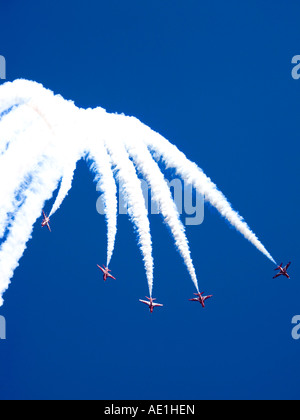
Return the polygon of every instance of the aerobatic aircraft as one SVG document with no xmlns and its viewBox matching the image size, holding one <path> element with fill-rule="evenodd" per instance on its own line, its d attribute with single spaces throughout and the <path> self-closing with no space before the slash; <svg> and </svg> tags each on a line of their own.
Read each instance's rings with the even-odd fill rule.
<svg viewBox="0 0 300 420">
<path fill-rule="evenodd" d="M 50 223 L 50 218 L 46 215 L 44 211 L 43 210 L 43 215 L 44 219 L 41 226 L 43 227 L 47 226 L 50 232 L 51 232 Z"/>
<path fill-rule="evenodd" d="M 108 279 L 106 278 L 111 278 L 115 280 L 116 280 L 116 278 L 112 276 L 109 272 L 111 271 L 109 268 L 104 265 L 103 264 L 103 269 L 101 266 L 97 265 L 97 266 L 103 273 L 103 278 L 105 282 Z"/>
<path fill-rule="evenodd" d="M 139 301 L 149 306 L 150 312 L 151 313 L 153 313 L 154 307 L 162 307 L 163 305 L 158 303 L 154 303 L 154 301 L 157 299 L 150 297 L 152 298 L 150 298 L 146 296 L 146 299 L 150 300 L 148 301 L 150 302 L 143 300 L 140 299 Z"/>
<path fill-rule="evenodd" d="M 188 300 L 198 302 L 203 306 L 201 307 L 205 308 L 205 302 L 208 298 L 209 299 L 213 297 L 213 295 L 205 296 L 203 296 L 204 292 L 200 293 L 194 293 L 195 296 L 197 296 L 197 298 L 190 299 Z"/>
<path fill-rule="evenodd" d="M 280 276 L 284 276 L 288 278 L 289 280 L 290 278 L 290 277 L 287 272 L 288 269 L 291 264 L 291 262 L 289 262 L 285 267 L 281 267 L 283 266 L 283 263 L 281 263 L 281 265 L 276 268 L 275 271 L 280 270 L 280 272 L 275 276 L 272 278 L 274 279 Z"/>
</svg>

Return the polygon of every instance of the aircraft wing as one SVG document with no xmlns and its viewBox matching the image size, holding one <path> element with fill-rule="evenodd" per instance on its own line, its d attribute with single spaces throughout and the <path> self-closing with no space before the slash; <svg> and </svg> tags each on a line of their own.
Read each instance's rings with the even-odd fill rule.
<svg viewBox="0 0 300 420">
<path fill-rule="evenodd" d="M 104 274 L 104 270 L 101 266 L 97 265 L 97 266 Z"/>
<path fill-rule="evenodd" d="M 291 263 L 292 262 L 289 262 L 286 267 L 286 270 L 290 267 Z"/>
<path fill-rule="evenodd" d="M 272 278 L 275 279 L 283 274 L 279 273 L 277 275 Z"/>
<path fill-rule="evenodd" d="M 108 274 L 108 278 L 109 277 L 115 280 L 117 279 L 110 274 Z"/>
<path fill-rule="evenodd" d="M 149 302 L 139 299 L 139 301 L 149 306 Z"/>
<path fill-rule="evenodd" d="M 162 307 L 163 305 L 164 304 L 153 303 L 153 306 L 156 307 Z"/>
</svg>

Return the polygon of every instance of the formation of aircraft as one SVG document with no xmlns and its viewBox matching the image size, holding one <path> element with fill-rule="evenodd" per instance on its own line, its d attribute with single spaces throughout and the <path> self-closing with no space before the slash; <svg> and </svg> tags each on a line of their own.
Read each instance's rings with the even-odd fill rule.
<svg viewBox="0 0 300 420">
<path fill-rule="evenodd" d="M 103 272 L 103 278 L 105 282 L 108 279 L 106 278 L 111 278 L 115 280 L 116 280 L 116 278 L 112 276 L 109 272 L 111 272 L 111 270 L 107 267 L 104 265 L 103 264 L 103 269 L 101 266 L 97 265 L 99 269 Z"/>
<path fill-rule="evenodd" d="M 150 297 L 150 298 L 146 296 L 146 299 L 150 300 L 148 301 L 150 302 L 143 300 L 140 299 L 139 301 L 149 306 L 150 312 L 151 313 L 153 313 L 154 307 L 162 307 L 163 305 L 158 303 L 154 303 L 154 301 L 157 299 Z"/>
<path fill-rule="evenodd" d="M 283 263 L 281 263 L 281 265 L 276 268 L 275 271 L 279 270 L 279 273 L 272 278 L 274 279 L 280 276 L 284 276 L 288 278 L 289 280 L 290 278 L 290 277 L 287 272 L 288 269 L 291 264 L 291 262 L 290 262 L 284 267 L 283 268 Z"/>
<path fill-rule="evenodd" d="M 44 211 L 43 212 L 43 216 L 44 218 L 42 222 L 42 227 L 43 227 L 47 226 L 50 232 L 51 232 L 50 223 L 50 218 L 46 215 Z"/>
<path fill-rule="evenodd" d="M 282 263 L 274 270 L 279 272 L 272 278 L 274 279 L 280 276 L 284 276 L 290 280 L 290 277 L 287 271 L 291 264 L 290 261 L 284 268 Z M 213 295 L 203 296 L 204 292 L 200 293 L 193 293 L 196 297 L 188 300 L 191 301 L 199 302 L 204 309 L 205 307 L 205 301 L 213 297 Z M 146 296 L 147 301 L 139 299 L 139 301 L 146 304 L 149 308 L 152 314 L 155 307 L 161 307 L 164 305 L 157 303 L 153 302 L 157 299 L 150 297 L 150 298 Z M 110 274 L 111 270 L 103 264 L 103 268 L 99 265 L 96 266 L 102 271 L 104 282 L 109 278 L 116 280 L 117 279 Z M 43 216 L 42 227 L 47 226 L 51 233 L 50 223 L 50 219 L 43 210 Z"/>
<path fill-rule="evenodd" d="M 194 293 L 195 296 L 197 296 L 197 298 L 193 298 L 188 300 L 191 301 L 199 302 L 204 309 L 205 307 L 205 302 L 208 298 L 209 299 L 213 297 L 213 295 L 205 296 L 203 296 L 204 292 L 200 293 Z"/>
</svg>

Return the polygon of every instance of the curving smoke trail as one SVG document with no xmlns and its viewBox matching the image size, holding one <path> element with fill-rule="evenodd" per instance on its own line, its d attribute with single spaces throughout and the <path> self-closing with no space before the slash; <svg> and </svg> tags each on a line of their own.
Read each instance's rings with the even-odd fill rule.
<svg viewBox="0 0 300 420">
<path fill-rule="evenodd" d="M 118 134 L 122 137 L 122 131 L 116 130 L 115 121 L 115 116 L 110 115 L 108 119 L 106 113 L 105 118 L 109 124 L 102 123 L 101 126 L 107 128 L 105 145 L 110 155 L 112 162 L 116 169 L 116 175 L 120 185 L 121 191 L 128 206 L 128 214 L 133 223 L 136 228 L 138 238 L 138 242 L 141 250 L 145 267 L 150 296 L 152 298 L 153 284 L 153 274 L 154 264 L 152 254 L 152 241 L 150 231 L 150 225 L 145 201 L 140 182 L 137 175 L 136 170 L 133 164 L 130 160 L 125 148 L 123 142 L 119 140 Z"/>
<path fill-rule="evenodd" d="M 68 194 L 72 186 L 72 183 L 74 176 L 78 159 L 71 161 L 66 165 L 66 166 L 64 170 L 63 176 L 62 176 L 60 188 L 56 199 L 50 212 L 49 217 L 52 217 L 59 209 L 62 203 Z"/>
<path fill-rule="evenodd" d="M 196 274 L 191 257 L 188 241 L 185 234 L 185 229 L 180 219 L 177 207 L 174 202 L 168 185 L 157 163 L 153 160 L 151 155 L 145 144 L 140 141 L 143 137 L 143 133 L 139 130 L 135 119 L 123 117 L 122 125 L 125 126 L 123 132 L 130 133 L 130 137 L 126 140 L 127 149 L 137 168 L 147 181 L 151 189 L 154 200 L 157 204 L 163 217 L 165 222 L 170 229 L 175 241 L 175 245 L 179 251 L 182 257 L 197 291 L 199 292 L 199 288 Z"/>
<path fill-rule="evenodd" d="M 235 211 L 232 208 L 230 204 L 224 195 L 196 164 L 188 160 L 184 154 L 178 150 L 178 148 L 169 142 L 159 134 L 144 126 L 148 133 L 145 137 L 145 141 L 150 150 L 154 151 L 156 159 L 163 159 L 167 168 L 174 168 L 177 174 L 191 184 L 198 192 L 204 196 L 207 201 L 219 211 L 221 215 L 229 221 L 232 226 L 233 226 L 261 252 L 275 264 L 277 264 L 273 258 L 249 227 L 242 217 Z"/>
<path fill-rule="evenodd" d="M 196 164 L 191 162 L 175 146 L 133 117 L 107 113 L 101 108 L 85 110 L 77 108 L 72 101 L 67 101 L 36 83 L 22 80 L 0 85 L 0 241 L 2 237 L 0 252 L 0 306 L 3 302 L 2 296 L 8 285 L 30 238 L 34 224 L 40 216 L 46 200 L 50 199 L 60 182 L 60 188 L 50 214 L 51 217 L 60 207 L 71 188 L 77 162 L 83 157 L 92 162 L 91 168 L 103 194 L 107 228 L 107 266 L 110 262 L 114 249 L 117 230 L 117 197 L 116 180 L 118 181 L 128 206 L 129 215 L 135 227 L 145 267 L 151 297 L 153 288 L 153 270 L 152 243 L 148 215 L 137 171 L 143 175 L 152 189 L 155 200 L 174 238 L 176 246 L 183 259 L 194 285 L 198 291 L 198 283 L 185 231 L 169 189 L 156 160 L 162 159 L 167 167 L 172 167 L 182 179 L 194 186 L 220 213 L 260 251 L 274 263 L 275 261 L 238 213 L 234 211 L 226 198 Z"/>
<path fill-rule="evenodd" d="M 23 107 L 23 109 L 17 108 L 5 117 L 1 122 L 1 126 L 7 119 L 11 120 L 14 114 L 16 127 L 24 127 L 22 131 L 12 127 L 11 130 L 0 130 L 0 143 L 8 141 L 12 134 L 12 142 L 8 142 L 8 146 L 0 157 L 0 195 L 1 199 L 0 216 L 0 239 L 4 236 L 7 225 L 9 221 L 8 217 L 10 213 L 13 213 L 22 200 L 22 194 L 30 180 L 30 170 L 33 171 L 43 152 L 47 146 L 48 133 L 43 137 L 42 142 L 39 138 L 40 133 L 43 133 L 44 127 L 39 118 L 29 107 Z M 27 153 L 30 149 L 31 153 Z"/>
<path fill-rule="evenodd" d="M 45 201 L 51 198 L 53 191 L 56 187 L 57 183 L 58 172 L 54 169 L 52 157 L 48 154 L 48 160 L 40 164 L 40 169 L 35 172 L 33 180 L 24 193 L 24 201 L 15 215 L 13 222 L 10 228 L 5 242 L 2 244 L 0 254 L 0 289 L 2 293 L 0 295 L 0 307 L 3 303 L 2 294 L 8 287 L 14 271 L 17 267 L 18 263 L 24 252 L 27 243 L 31 236 L 35 221 L 40 217 L 40 213 Z"/>
<path fill-rule="evenodd" d="M 105 216 L 107 223 L 107 259 L 106 266 L 108 267 L 111 261 L 114 249 L 117 230 L 117 208 L 118 204 L 117 199 L 117 187 L 113 173 L 111 160 L 103 142 L 99 142 L 97 137 L 91 136 L 89 139 L 90 149 L 88 157 L 92 162 L 91 169 L 96 173 L 95 180 L 103 194 Z"/>
</svg>

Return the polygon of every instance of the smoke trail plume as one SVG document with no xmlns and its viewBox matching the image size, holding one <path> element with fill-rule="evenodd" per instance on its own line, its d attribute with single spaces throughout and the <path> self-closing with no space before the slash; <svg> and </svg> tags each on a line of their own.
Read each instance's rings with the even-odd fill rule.
<svg viewBox="0 0 300 420">
<path fill-rule="evenodd" d="M 223 217 L 227 219 L 229 223 L 233 226 L 260 251 L 276 265 L 276 262 L 257 237 L 251 230 L 245 221 L 237 212 L 233 210 L 230 204 L 222 192 L 219 191 L 216 185 L 212 182 L 196 164 L 188 160 L 184 154 L 179 151 L 177 147 L 173 145 L 160 135 L 151 130 L 151 134 L 145 137 L 147 146 L 154 152 L 157 159 L 163 158 L 167 168 L 174 168 L 177 174 L 189 183 L 193 185 L 199 193 L 203 195 L 208 202 L 218 210 Z M 148 132 L 149 128 L 144 127 Z"/>
<path fill-rule="evenodd" d="M 105 216 L 107 223 L 107 261 L 106 265 L 108 268 L 113 254 L 117 229 L 117 188 L 112 169 L 110 157 L 103 143 L 95 141 L 96 139 L 90 138 L 90 151 L 88 156 L 91 161 L 93 161 L 91 168 L 96 174 L 95 180 L 103 194 Z"/>
<path fill-rule="evenodd" d="M 85 110 L 77 108 L 72 101 L 67 101 L 36 83 L 22 80 L 0 85 L 0 241 L 0 306 L 3 302 L 2 296 L 8 285 L 30 238 L 34 224 L 41 213 L 46 200 L 50 200 L 60 181 L 60 188 L 50 214 L 52 216 L 60 207 L 72 186 L 72 182 L 78 160 L 85 158 L 92 162 L 91 169 L 95 174 L 95 179 L 103 193 L 107 230 L 107 266 L 110 262 L 114 249 L 117 230 L 117 200 L 116 179 L 119 183 L 128 206 L 129 214 L 135 228 L 145 267 L 150 296 L 153 289 L 153 270 L 152 243 L 148 215 L 137 171 L 145 177 L 152 190 L 165 222 L 168 226 L 174 238 L 176 246 L 198 291 L 198 282 L 191 257 L 188 241 L 175 204 L 163 175 L 156 161 L 161 158 L 167 167 L 172 167 L 184 181 L 194 186 L 231 224 L 260 251 L 275 264 L 275 261 L 239 214 L 233 210 L 227 199 L 197 165 L 189 160 L 175 146 L 133 117 L 107 113 L 101 108 Z"/>
<path fill-rule="evenodd" d="M 107 149 L 113 164 L 116 168 L 116 173 L 122 193 L 128 206 L 128 210 L 129 216 L 135 226 L 137 231 L 138 241 L 142 254 L 145 267 L 149 290 L 150 297 L 152 296 L 153 286 L 153 274 L 154 264 L 152 254 L 152 243 L 150 231 L 150 225 L 142 189 L 133 163 L 131 162 L 124 146 L 124 134 L 121 125 L 118 124 L 118 116 L 114 115 L 104 114 L 102 109 L 97 109 L 97 122 L 101 128 L 103 138 Z"/>
<path fill-rule="evenodd" d="M 139 140 L 143 140 L 144 132 L 137 129 L 141 127 L 137 124 L 135 119 L 123 117 L 123 122 L 124 128 L 123 132 L 131 134 L 126 142 L 129 153 L 137 167 L 148 183 L 151 189 L 154 198 L 166 223 L 169 227 L 174 238 L 176 247 L 177 247 L 185 263 L 194 284 L 199 293 L 199 290 L 197 278 L 191 257 L 187 237 L 186 239 L 185 230 L 180 218 L 177 208 L 174 202 L 169 188 L 157 164 L 153 159 L 145 144 Z"/>
<path fill-rule="evenodd" d="M 7 289 L 14 272 L 18 265 L 18 263 L 24 252 L 27 243 L 30 238 L 34 224 L 40 216 L 43 205 L 46 200 L 51 198 L 53 192 L 57 186 L 58 172 L 52 167 L 53 162 L 51 158 L 42 164 L 40 169 L 34 175 L 34 179 L 24 193 L 24 201 L 18 212 L 15 215 L 12 225 L 9 229 L 6 241 L 2 244 L 0 254 L 0 307 L 3 303 L 2 294 Z"/>
</svg>

